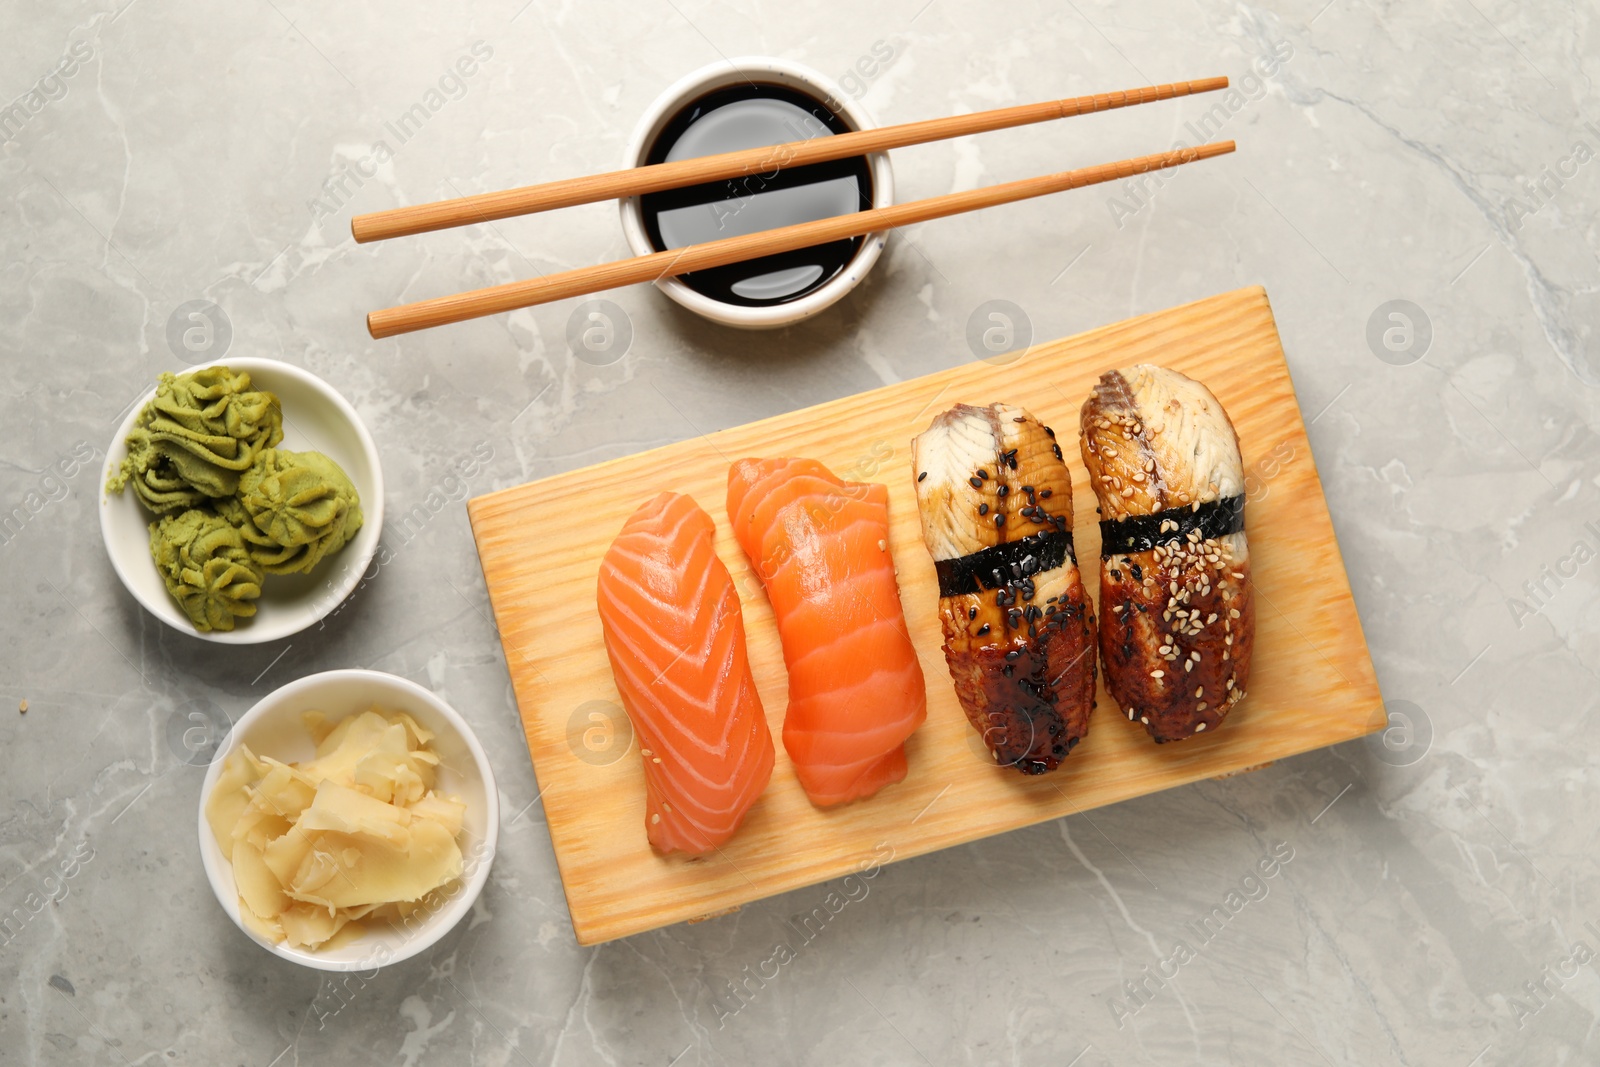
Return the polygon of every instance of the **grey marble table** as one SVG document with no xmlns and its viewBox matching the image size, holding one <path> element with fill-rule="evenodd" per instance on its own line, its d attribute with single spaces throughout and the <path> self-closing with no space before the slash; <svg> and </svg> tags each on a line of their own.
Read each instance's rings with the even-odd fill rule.
<svg viewBox="0 0 1600 1067">
<path fill-rule="evenodd" d="M 347 4 L 141 0 L 40 5 L 0 2 L 0 435 L 0 1064 L 212 1064 L 1403 1064 L 1453 1067 L 1600 1062 L 1597 680 L 1600 653 L 1599 359 L 1600 23 L 1593 5 L 1532 0 L 995 3 L 708 0 Z M 889 866 L 808 942 L 786 920 L 822 902 L 829 886 L 798 890 L 721 919 L 582 949 L 574 941 L 462 501 L 479 493 L 969 361 L 967 322 L 986 300 L 1010 300 L 1042 340 L 1252 283 L 1271 296 L 1393 727 L 1390 734 Z M 869 281 L 826 315 L 776 334 L 750 335 L 702 323 L 650 288 L 610 292 L 633 330 L 626 355 L 604 365 L 574 358 L 565 339 L 570 302 L 379 343 L 363 332 L 367 309 L 625 255 L 612 204 L 362 248 L 347 233 L 352 213 L 612 168 L 638 115 L 667 83 L 704 62 L 755 52 L 794 58 L 836 77 L 883 123 L 1226 72 L 1240 92 L 1003 133 L 896 152 L 899 197 L 908 199 L 1166 148 L 1190 129 L 1239 140 L 1239 154 L 1139 186 L 1104 187 L 930 224 L 896 236 Z M 202 774 L 168 738 L 187 710 L 212 705 L 233 718 L 277 684 L 339 665 L 385 669 L 429 685 L 465 713 L 491 751 L 505 813 L 493 876 L 469 919 L 421 958 L 341 983 L 272 958 L 238 932 L 216 905 L 196 857 L 194 818 Z M 231 327 L 230 353 L 281 359 L 321 374 L 352 400 L 378 440 L 388 481 L 390 564 L 326 630 L 228 654 L 161 626 L 122 590 L 99 543 L 95 473 L 118 415 L 161 369 L 183 369 L 168 323 L 191 300 L 216 305 Z"/>
</svg>

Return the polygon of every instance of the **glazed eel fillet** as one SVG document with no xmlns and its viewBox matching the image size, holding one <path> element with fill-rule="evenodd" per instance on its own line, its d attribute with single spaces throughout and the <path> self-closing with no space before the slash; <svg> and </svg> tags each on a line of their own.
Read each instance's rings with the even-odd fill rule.
<svg viewBox="0 0 1600 1067">
<path fill-rule="evenodd" d="M 913 465 L 924 539 L 937 567 L 945 655 L 962 708 L 997 764 L 1031 775 L 1052 771 L 1086 734 L 1095 696 L 1093 613 L 1082 584 L 1073 549 L 1071 479 L 1052 431 L 1023 408 L 1002 404 L 979 407 L 961 404 L 942 414 L 913 443 Z"/>
<path fill-rule="evenodd" d="M 1099 644 L 1108 690 L 1129 720 L 1138 720 L 1157 743 L 1186 738 L 1217 726 L 1245 694 L 1253 651 L 1254 615 L 1249 556 L 1244 526 L 1244 476 L 1236 431 L 1221 404 L 1205 385 L 1165 367 L 1138 365 L 1104 373 L 1081 410 L 1081 452 L 1099 503 L 1102 537 Z"/>
</svg>

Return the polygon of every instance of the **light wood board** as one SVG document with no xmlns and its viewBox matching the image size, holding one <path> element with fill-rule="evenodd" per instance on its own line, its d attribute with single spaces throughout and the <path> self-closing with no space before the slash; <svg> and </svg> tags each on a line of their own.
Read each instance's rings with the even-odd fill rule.
<svg viewBox="0 0 1600 1067">
<path fill-rule="evenodd" d="M 469 514 L 526 733 L 577 940 L 591 944 L 718 912 L 777 893 L 1075 812 L 1246 768 L 1365 735 L 1385 725 L 1383 706 L 1266 294 L 1252 287 L 1034 347 L 1009 362 L 983 361 L 473 499 Z M 1246 519 L 1257 595 L 1257 639 L 1249 694 L 1215 733 L 1159 747 L 1119 714 L 1102 687 L 1088 737 L 1055 773 L 1033 778 L 993 766 L 955 700 L 942 655 L 934 566 L 921 541 L 910 463 L 910 439 L 954 403 L 1021 403 L 1057 429 L 1074 479 L 1075 539 L 1086 586 L 1097 594 L 1099 537 L 1094 499 L 1076 449 L 1077 411 L 1099 373 L 1136 362 L 1159 362 L 1206 382 L 1228 410 L 1239 431 L 1248 478 Z M 908 744 L 909 776 L 868 801 L 820 810 L 806 800 L 779 741 L 786 704 L 786 673 L 772 612 L 730 530 L 725 511 L 726 474 L 732 458 L 780 455 L 814 456 L 845 477 L 886 482 L 891 495 L 891 545 L 910 629 L 928 681 L 928 720 Z M 717 547 L 742 596 L 750 659 L 778 750 L 772 781 L 731 843 L 707 858 L 659 857 L 645 841 L 643 775 L 605 655 L 595 603 L 597 564 L 635 507 L 664 489 L 690 493 L 718 524 Z M 605 715 L 619 720 L 608 746 Z"/>
</svg>

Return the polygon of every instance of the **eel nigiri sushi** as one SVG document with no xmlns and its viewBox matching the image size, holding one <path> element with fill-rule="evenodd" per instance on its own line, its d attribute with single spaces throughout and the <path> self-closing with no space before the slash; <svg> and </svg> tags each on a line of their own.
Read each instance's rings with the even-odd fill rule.
<svg viewBox="0 0 1600 1067">
<path fill-rule="evenodd" d="M 913 443 L 914 471 L 925 542 L 937 565 L 945 656 L 963 709 L 997 764 L 1031 775 L 1052 771 L 1087 733 L 1095 698 L 1094 612 L 1082 584 L 1072 543 L 1072 482 L 1052 430 L 1024 409 L 1003 403 L 980 407 L 962 404 L 942 414 Z"/>
<path fill-rule="evenodd" d="M 904 742 L 926 718 L 926 694 L 923 674 L 906 625 L 888 545 L 888 492 L 882 484 L 844 482 L 819 462 L 803 459 L 744 459 L 730 468 L 727 509 L 737 538 L 765 586 L 777 620 L 789 678 L 789 698 L 782 739 L 804 789 L 816 805 L 831 805 L 866 797 L 906 776 Z"/>
<path fill-rule="evenodd" d="M 1255 633 L 1249 553 L 1244 526 L 1244 473 L 1236 431 L 1222 405 L 1205 385 L 1166 367 L 1139 365 L 1104 373 L 1082 408 L 1080 448 L 1100 505 L 1102 541 L 1099 644 L 1109 691 L 1130 720 L 1138 719 L 1156 742 L 1183 739 L 1217 726 L 1246 693 Z"/>
<path fill-rule="evenodd" d="M 640 743 L 647 788 L 646 829 L 650 844 L 660 852 L 706 853 L 730 839 L 771 777 L 775 749 L 748 661 L 740 603 L 730 575 L 713 548 L 714 522 L 690 497 L 666 492 L 637 509 L 600 562 L 598 604 L 605 645 L 622 701 Z"/>
</svg>

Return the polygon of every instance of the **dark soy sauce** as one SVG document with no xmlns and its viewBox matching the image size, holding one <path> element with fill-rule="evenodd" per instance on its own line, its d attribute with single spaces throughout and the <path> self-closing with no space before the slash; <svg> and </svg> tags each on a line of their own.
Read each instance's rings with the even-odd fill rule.
<svg viewBox="0 0 1600 1067">
<path fill-rule="evenodd" d="M 639 199 L 644 226 L 654 249 L 665 250 L 830 217 L 872 207 L 873 181 L 866 157 L 854 157 L 644 195 Z M 748 83 L 714 91 L 687 104 L 668 120 L 644 161 L 651 164 L 848 132 L 853 128 L 822 102 L 797 89 L 770 83 Z M 861 248 L 862 236 L 678 276 L 686 286 L 721 303 L 760 307 L 786 303 L 811 293 L 839 274 Z"/>
</svg>

